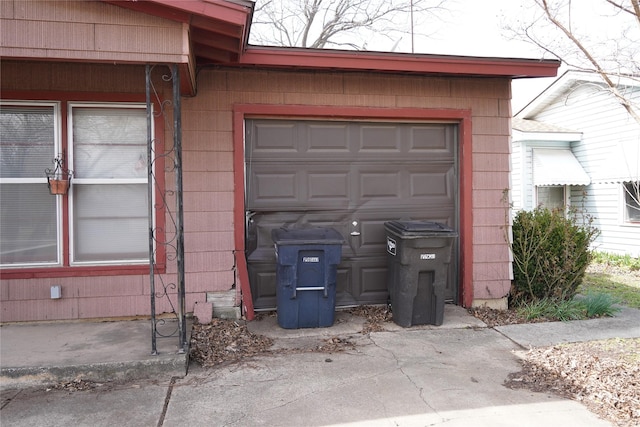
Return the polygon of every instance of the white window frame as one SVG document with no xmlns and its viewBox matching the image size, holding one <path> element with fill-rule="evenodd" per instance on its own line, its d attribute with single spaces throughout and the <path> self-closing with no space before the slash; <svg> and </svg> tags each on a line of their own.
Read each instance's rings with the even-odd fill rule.
<svg viewBox="0 0 640 427">
<path fill-rule="evenodd" d="M 566 212 L 570 207 L 570 190 L 567 185 L 559 185 L 551 187 L 559 187 L 563 188 L 563 211 Z M 538 191 L 540 188 L 544 188 L 547 186 L 534 186 L 534 197 L 535 199 L 534 208 L 540 207 L 540 203 L 538 195 Z"/>
<path fill-rule="evenodd" d="M 135 266 L 148 265 L 149 261 L 148 255 L 141 259 L 98 261 L 74 261 L 74 226 L 73 222 L 74 214 L 74 185 L 91 184 L 141 184 L 148 185 L 148 173 L 144 177 L 123 179 L 84 179 L 73 176 L 71 187 L 67 195 L 67 233 L 64 234 L 64 195 L 50 195 L 56 198 L 56 254 L 57 260 L 53 262 L 44 262 L 5 264 L 1 268 L 10 269 L 39 268 L 51 267 L 56 268 L 87 266 L 121 266 L 126 265 Z M 1 99 L 0 106 L 16 106 L 52 107 L 54 118 L 54 137 L 53 158 L 64 155 L 67 161 L 67 167 L 73 171 L 74 166 L 73 151 L 73 107 L 90 107 L 112 109 L 131 109 L 146 110 L 146 104 L 142 102 L 123 102 L 119 101 L 109 102 L 38 100 L 15 100 Z M 46 185 L 47 179 L 43 168 L 42 177 L 35 178 L 0 178 L 0 183 L 32 183 Z M 63 143 L 62 136 L 63 130 L 62 121 L 63 101 L 66 109 L 66 152 L 63 153 Z M 152 124 L 150 139 L 155 142 L 155 124 Z M 151 195 L 150 206 L 155 206 L 156 190 Z M 152 208 L 152 222 L 156 224 L 156 209 Z M 152 168 L 155 174 L 155 162 L 151 162 Z M 152 159 L 156 148 L 152 147 Z M 64 260 L 68 255 L 68 265 Z M 153 109 L 150 113 L 153 121 Z M 53 161 L 50 166 L 54 168 Z"/>
<path fill-rule="evenodd" d="M 50 168 L 54 167 L 53 160 L 61 154 L 62 129 L 61 118 L 61 102 L 57 101 L 35 101 L 13 100 L 0 100 L 0 106 L 31 107 L 52 107 L 54 119 L 54 147 L 52 161 Z M 63 262 L 63 256 L 64 252 L 63 243 L 64 238 L 62 222 L 63 214 L 63 195 L 50 196 L 56 198 L 56 207 L 55 211 L 56 219 L 56 254 L 57 260 L 54 262 L 44 262 L 24 263 L 6 264 L 1 267 L 5 268 L 51 267 L 61 266 Z M 47 180 L 44 169 L 41 178 L 0 178 L 0 183 L 11 184 L 47 184 Z"/>
<path fill-rule="evenodd" d="M 74 153 L 73 138 L 73 108 L 80 108 L 130 109 L 145 110 L 147 106 L 143 103 L 135 102 L 68 102 L 67 107 L 67 148 L 70 168 L 73 169 L 74 161 L 73 157 Z M 71 266 L 108 265 L 133 265 L 148 264 L 149 260 L 148 256 L 144 258 L 128 260 L 90 261 L 75 261 L 74 232 L 75 228 L 73 223 L 75 202 L 74 197 L 74 192 L 70 190 L 69 197 L 69 244 L 69 262 Z M 74 176 L 73 180 L 74 184 L 80 185 L 85 184 L 148 184 L 148 177 L 140 178 L 116 179 L 77 178 Z M 152 124 L 151 129 L 152 134 L 150 138 L 154 139 L 154 128 Z M 153 209 L 153 222 L 155 225 L 155 209 Z M 154 196 L 149 202 L 154 207 Z"/>
</svg>

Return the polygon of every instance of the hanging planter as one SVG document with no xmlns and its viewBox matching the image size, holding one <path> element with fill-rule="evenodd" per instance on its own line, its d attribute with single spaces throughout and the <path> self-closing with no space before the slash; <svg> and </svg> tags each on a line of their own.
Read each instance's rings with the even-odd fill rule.
<svg viewBox="0 0 640 427">
<path fill-rule="evenodd" d="M 47 177 L 49 192 L 53 195 L 66 195 L 70 187 L 71 179 L 73 175 L 73 171 L 67 169 L 63 166 L 64 162 L 63 157 L 57 157 L 52 160 L 55 166 L 53 169 L 46 169 L 45 173 Z"/>
</svg>

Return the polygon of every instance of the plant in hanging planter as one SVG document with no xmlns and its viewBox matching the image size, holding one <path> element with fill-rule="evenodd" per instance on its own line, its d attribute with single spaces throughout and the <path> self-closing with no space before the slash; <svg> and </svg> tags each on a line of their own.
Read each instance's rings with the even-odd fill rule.
<svg viewBox="0 0 640 427">
<path fill-rule="evenodd" d="M 49 192 L 53 195 L 62 195 L 67 194 L 70 186 L 71 179 L 73 175 L 73 171 L 69 170 L 64 167 L 64 159 L 61 157 L 57 157 L 53 159 L 54 168 L 44 170 L 47 177 Z"/>
</svg>

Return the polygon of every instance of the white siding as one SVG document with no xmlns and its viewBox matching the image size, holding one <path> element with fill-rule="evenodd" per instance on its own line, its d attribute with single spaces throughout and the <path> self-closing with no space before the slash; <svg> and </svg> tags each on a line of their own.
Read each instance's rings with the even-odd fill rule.
<svg viewBox="0 0 640 427">
<path fill-rule="evenodd" d="M 621 183 L 601 183 L 608 174 L 603 173 L 611 163 L 611 154 L 622 141 L 640 141 L 640 126 L 613 97 L 605 88 L 592 83 L 578 83 L 538 114 L 527 118 L 583 132 L 583 139 L 571 145 L 573 152 L 591 178 L 593 183 L 585 188 L 586 199 L 581 188 L 572 188 L 571 197 L 572 205 L 584 206 L 587 213 L 594 218 L 594 224 L 602 232 L 593 247 L 597 250 L 634 256 L 640 256 L 640 225 L 623 224 L 623 208 Z M 640 87 L 632 95 L 636 101 L 640 101 Z"/>
</svg>

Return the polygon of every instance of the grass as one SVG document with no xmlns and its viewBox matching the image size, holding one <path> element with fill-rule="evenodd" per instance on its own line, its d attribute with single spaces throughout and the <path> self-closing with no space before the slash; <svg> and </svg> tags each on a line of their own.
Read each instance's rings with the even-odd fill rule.
<svg viewBox="0 0 640 427">
<path fill-rule="evenodd" d="M 614 297 L 607 293 L 597 292 L 593 292 L 586 295 L 584 299 L 581 302 L 584 306 L 587 318 L 607 316 L 611 317 L 621 309 L 616 305 L 619 301 Z"/>
<path fill-rule="evenodd" d="M 558 320 L 563 321 L 584 319 L 607 316 L 612 316 L 620 310 L 619 304 L 634 308 L 640 309 L 640 277 L 632 272 L 640 271 L 640 259 L 627 256 L 620 256 L 603 253 L 594 253 L 592 264 L 596 264 L 598 268 L 592 269 L 599 272 L 587 272 L 578 290 L 579 297 L 566 301 L 557 301 L 545 299 L 524 303 L 516 308 L 517 312 L 528 321 L 539 319 Z"/>
<path fill-rule="evenodd" d="M 560 300 L 542 299 L 526 303 L 524 303 L 516 309 L 519 315 L 523 317 L 528 321 L 536 319 L 543 319 L 563 321 L 578 320 L 608 316 L 612 316 L 621 309 L 616 305 L 617 300 L 606 293 L 592 293 L 584 297 L 567 300 Z"/>
<path fill-rule="evenodd" d="M 593 252 L 593 256 L 592 263 L 605 265 L 610 266 L 622 267 L 631 271 L 640 271 L 640 258 L 634 258 L 628 255 L 621 256 L 604 252 Z"/>
<path fill-rule="evenodd" d="M 595 293 L 604 293 L 609 295 L 620 303 L 629 307 L 640 309 L 640 277 L 628 274 L 619 274 L 626 271 L 633 272 L 640 270 L 640 258 L 632 258 L 628 256 L 621 256 L 595 252 L 594 257 L 593 264 L 600 264 L 600 267 L 607 267 L 612 266 L 618 268 L 609 273 L 606 268 L 600 268 L 603 272 L 594 273 L 588 272 L 585 276 L 578 292 L 584 295 Z"/>
</svg>

